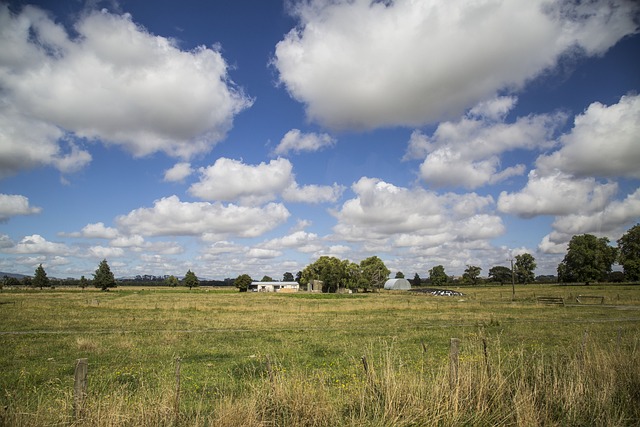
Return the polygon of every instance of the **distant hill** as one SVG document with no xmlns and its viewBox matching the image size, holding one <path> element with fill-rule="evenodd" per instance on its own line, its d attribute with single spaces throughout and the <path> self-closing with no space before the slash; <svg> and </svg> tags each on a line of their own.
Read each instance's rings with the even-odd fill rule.
<svg viewBox="0 0 640 427">
<path fill-rule="evenodd" d="M 21 279 L 25 277 L 26 275 L 14 273 L 0 272 L 0 279 L 4 278 L 5 276 L 14 278 L 19 279 Z"/>
</svg>

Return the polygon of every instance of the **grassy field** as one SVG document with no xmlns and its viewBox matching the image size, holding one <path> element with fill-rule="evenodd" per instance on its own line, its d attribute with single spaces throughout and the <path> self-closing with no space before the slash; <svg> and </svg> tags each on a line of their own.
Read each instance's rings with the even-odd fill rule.
<svg viewBox="0 0 640 427">
<path fill-rule="evenodd" d="M 226 290 L 170 288 L 118 288 L 109 292 L 76 289 L 34 290 L 3 290 L 0 294 L 0 425 L 17 426 L 62 425 L 309 426 L 546 425 L 639 425 L 640 417 L 640 286 L 602 286 L 574 287 L 529 285 L 516 288 L 516 301 L 511 301 L 511 287 L 462 288 L 463 297 L 442 297 L 406 292 L 343 295 L 238 293 Z M 88 357 L 88 394 L 80 417 L 73 414 L 73 380 L 75 360 Z M 451 378 L 449 352 L 450 338 L 460 338 L 458 377 Z M 535 303 L 538 296 L 562 296 L 567 306 L 552 306 Z M 577 304 L 577 295 L 605 296 L 604 304 Z M 177 392 L 176 359 L 180 358 L 180 386 Z"/>
</svg>

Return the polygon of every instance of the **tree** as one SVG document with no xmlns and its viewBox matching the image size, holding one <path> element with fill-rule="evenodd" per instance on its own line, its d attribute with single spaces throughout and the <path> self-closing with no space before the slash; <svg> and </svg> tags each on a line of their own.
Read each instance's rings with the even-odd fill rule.
<svg viewBox="0 0 640 427">
<path fill-rule="evenodd" d="M 445 285 L 448 279 L 444 268 L 442 265 L 438 265 L 429 270 L 429 279 L 432 285 L 436 286 Z"/>
<path fill-rule="evenodd" d="M 463 279 L 468 282 L 469 282 L 474 285 L 478 284 L 478 279 L 481 271 L 482 271 L 481 267 L 477 266 L 475 266 L 467 265 L 467 267 L 463 275 Z"/>
<path fill-rule="evenodd" d="M 184 285 L 189 287 L 190 291 L 193 287 L 198 287 L 199 285 L 199 280 L 195 274 L 189 269 L 187 273 L 185 275 L 183 279 L 183 281 Z"/>
<path fill-rule="evenodd" d="M 362 283 L 361 269 L 359 265 L 355 263 L 348 260 L 343 260 L 342 265 L 344 273 L 344 277 L 342 281 L 343 286 L 349 289 L 356 290 L 360 287 L 366 285 Z"/>
<path fill-rule="evenodd" d="M 274 282 L 273 278 L 272 278 L 269 276 L 265 275 L 261 280 L 263 282 Z"/>
<path fill-rule="evenodd" d="M 516 278 L 519 283 L 525 284 L 533 282 L 535 280 L 535 276 L 534 271 L 537 266 L 534 257 L 528 253 L 517 255 L 515 258 L 514 270 Z"/>
<path fill-rule="evenodd" d="M 378 256 L 372 256 L 360 262 L 361 278 L 362 283 L 374 289 L 381 287 L 388 278 L 390 271 L 385 265 L 383 261 Z"/>
<path fill-rule="evenodd" d="M 571 239 L 569 243 L 567 252 L 563 260 L 558 266 L 558 280 L 561 282 L 585 282 L 605 280 L 610 272 L 617 256 L 617 249 L 613 247 L 609 246 L 609 240 L 605 237 L 599 238 L 590 234 L 585 234 L 581 235 L 574 235 Z"/>
<path fill-rule="evenodd" d="M 95 288 L 99 288 L 103 291 L 107 291 L 109 288 L 116 287 L 116 284 L 114 276 L 110 269 L 106 259 L 103 259 L 100 263 L 97 270 L 95 271 L 93 280 Z"/>
<path fill-rule="evenodd" d="M 400 271 L 398 271 L 395 276 L 396 279 L 403 278 L 405 277 L 403 273 Z"/>
<path fill-rule="evenodd" d="M 79 281 L 79 287 L 84 290 L 88 285 L 88 280 L 84 277 L 86 276 L 82 275 Z"/>
<path fill-rule="evenodd" d="M 493 266 L 489 271 L 488 276 L 491 281 L 498 282 L 501 284 L 507 283 L 511 283 L 512 279 L 512 272 L 510 268 L 502 266 Z"/>
<path fill-rule="evenodd" d="M 343 285 L 347 277 L 345 265 L 342 261 L 335 257 L 327 256 L 322 256 L 313 263 L 309 265 L 302 271 L 301 284 L 305 285 L 313 280 L 319 280 L 323 282 L 323 292 L 336 292 L 342 282 Z"/>
<path fill-rule="evenodd" d="M 3 281 L 5 286 L 10 287 L 16 287 L 20 286 L 20 282 L 18 278 L 14 277 L 10 277 L 6 275 L 5 274 Z"/>
<path fill-rule="evenodd" d="M 637 224 L 631 228 L 617 241 L 619 252 L 619 264 L 622 265 L 626 281 L 640 281 L 640 224 Z"/>
<path fill-rule="evenodd" d="M 168 286 L 175 287 L 179 285 L 179 281 L 175 276 L 171 275 L 164 280 L 166 286 Z"/>
<path fill-rule="evenodd" d="M 415 273 L 414 277 L 412 281 L 412 286 L 420 286 L 421 284 L 421 279 L 418 273 Z"/>
<path fill-rule="evenodd" d="M 41 263 L 36 269 L 34 278 L 32 282 L 33 287 L 39 287 L 41 290 L 43 287 L 47 287 L 50 286 L 50 281 Z"/>
<path fill-rule="evenodd" d="M 282 282 L 291 282 L 295 281 L 293 274 L 290 272 L 285 272 L 283 276 Z"/>
<path fill-rule="evenodd" d="M 302 278 L 302 271 L 298 271 L 296 274 L 295 279 L 295 281 L 299 283 L 300 285 Z"/>
<path fill-rule="evenodd" d="M 239 289 L 240 292 L 247 292 L 249 286 L 253 281 L 253 279 L 247 274 L 243 274 L 239 276 L 234 280 L 234 286 Z"/>
</svg>

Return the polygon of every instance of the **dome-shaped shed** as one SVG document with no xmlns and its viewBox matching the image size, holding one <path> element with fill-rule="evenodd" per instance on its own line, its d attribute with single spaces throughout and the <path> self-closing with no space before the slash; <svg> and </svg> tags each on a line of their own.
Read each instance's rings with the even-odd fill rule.
<svg viewBox="0 0 640 427">
<path fill-rule="evenodd" d="M 409 281 L 407 279 L 401 278 L 396 278 L 394 279 L 390 279 L 385 282 L 384 289 L 387 290 L 407 290 L 411 289 L 411 285 Z"/>
</svg>

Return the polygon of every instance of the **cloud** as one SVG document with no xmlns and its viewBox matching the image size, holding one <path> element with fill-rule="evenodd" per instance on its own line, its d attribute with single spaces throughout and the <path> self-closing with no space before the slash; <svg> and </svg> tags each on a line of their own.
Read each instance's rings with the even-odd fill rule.
<svg viewBox="0 0 640 427">
<path fill-rule="evenodd" d="M 154 35 L 135 23 L 129 14 L 120 15 L 95 11 L 84 14 L 74 23 L 72 34 L 41 10 L 27 5 L 17 14 L 10 13 L 8 5 L 0 5 L 0 46 L 0 85 L 3 89 L 0 99 L 0 145 L 3 149 L 0 171 L 5 175 L 27 167 L 50 164 L 64 172 L 76 171 L 91 160 L 90 154 L 77 146 L 65 142 L 77 137 L 120 146 L 137 157 L 159 152 L 186 159 L 209 150 L 226 135 L 236 114 L 250 106 L 253 102 L 228 78 L 226 62 L 218 50 L 201 46 L 190 51 L 182 51 L 173 40 Z"/>
<path fill-rule="evenodd" d="M 345 189 L 334 182 L 333 186 L 308 185 L 300 186 L 296 183 L 293 171 L 293 166 L 289 160 L 282 158 L 272 160 L 268 163 L 263 162 L 257 165 L 249 165 L 237 160 L 223 158 L 219 158 L 214 164 L 206 168 L 200 168 L 200 181 L 192 185 L 188 190 L 190 194 L 203 200 L 216 201 L 237 201 L 244 205 L 257 205 L 271 201 L 281 197 L 286 201 L 312 203 L 318 203 L 335 202 Z"/>
<path fill-rule="evenodd" d="M 294 249 L 300 252 L 307 253 L 317 252 L 322 248 L 321 241 L 317 234 L 313 233 L 309 233 L 301 230 L 279 238 L 272 239 L 263 243 L 258 246 L 268 249 L 280 250 L 285 249 Z"/>
<path fill-rule="evenodd" d="M 210 257 L 207 259 L 211 259 L 211 257 L 216 257 L 221 254 L 236 253 L 242 250 L 241 246 L 229 241 L 223 240 L 221 241 L 217 241 L 212 244 L 203 250 L 204 257 Z"/>
<path fill-rule="evenodd" d="M 355 242 L 373 242 L 378 239 L 382 244 L 403 247 L 411 245 L 439 245 L 445 242 L 455 242 L 476 241 L 494 238 L 504 233 L 505 229 L 500 217 L 484 212 L 494 204 L 492 196 L 480 196 L 474 193 L 463 194 L 447 193 L 440 195 L 420 188 L 410 189 L 395 186 L 379 179 L 363 177 L 351 187 L 356 197 L 345 202 L 340 209 L 332 212 L 339 222 L 334 228 L 334 238 Z"/>
<path fill-rule="evenodd" d="M 285 200 L 291 202 L 316 203 L 321 203 L 336 202 L 341 196 L 345 189 L 344 187 L 335 183 L 331 186 L 307 185 L 300 187 L 295 183 L 293 183 L 283 191 L 282 196 Z"/>
<path fill-rule="evenodd" d="M 563 147 L 553 153 L 539 157 L 536 163 L 538 168 L 544 171 L 550 171 L 557 169 L 576 176 L 625 177 L 640 178 L 640 95 L 630 96 L 622 96 L 618 103 L 610 106 L 606 106 L 597 102 L 591 104 L 584 113 L 575 117 L 573 130 L 559 138 Z"/>
<path fill-rule="evenodd" d="M 0 250 L 13 247 L 15 244 L 8 235 L 2 234 L 0 234 Z"/>
<path fill-rule="evenodd" d="M 171 196 L 155 201 L 153 208 L 139 208 L 116 218 L 118 229 L 124 230 L 128 234 L 138 234 L 142 236 L 197 236 L 209 234 L 218 235 L 233 235 L 241 237 L 257 237 L 274 228 L 288 219 L 290 213 L 282 204 L 270 203 L 262 207 L 248 207 L 231 204 L 200 202 L 181 202 L 177 196 Z"/>
<path fill-rule="evenodd" d="M 3 222 L 14 216 L 21 215 L 31 215 L 40 213 L 42 208 L 30 206 L 28 197 L 19 195 L 0 194 L 0 222 Z"/>
<path fill-rule="evenodd" d="M 171 168 L 166 170 L 164 176 L 163 180 L 166 182 L 182 182 L 189 176 L 193 173 L 193 169 L 191 168 L 191 164 L 187 162 L 181 162 L 176 164 Z"/>
<path fill-rule="evenodd" d="M 257 248 L 251 248 L 246 253 L 248 257 L 253 258 L 264 259 L 268 259 L 275 258 L 282 255 L 281 251 L 267 249 Z"/>
<path fill-rule="evenodd" d="M 591 213 L 603 210 L 618 190 L 617 183 L 600 184 L 593 178 L 576 178 L 558 171 L 550 175 L 544 175 L 535 169 L 529 173 L 527 185 L 520 191 L 515 193 L 501 192 L 497 205 L 501 212 L 517 215 L 524 218 L 529 218 L 540 215 L 567 215 L 577 212 Z"/>
<path fill-rule="evenodd" d="M 110 246 L 115 247 L 119 247 L 123 248 L 128 247 L 139 248 L 144 246 L 145 242 L 143 237 L 139 235 L 133 235 L 131 236 L 119 236 L 110 241 Z"/>
<path fill-rule="evenodd" d="M 290 152 L 299 153 L 305 151 L 312 152 L 318 151 L 324 148 L 333 146 L 337 142 L 334 138 L 327 134 L 309 133 L 303 133 L 297 129 L 292 129 L 285 134 L 285 135 L 273 152 L 277 155 L 285 155 Z"/>
<path fill-rule="evenodd" d="M 474 189 L 487 184 L 493 184 L 504 180 L 510 177 L 522 175 L 526 169 L 524 165 L 516 165 L 499 171 L 500 161 L 496 155 L 480 161 L 470 161 L 462 157 L 461 153 L 447 148 L 441 148 L 429 154 L 420 167 L 420 175 L 425 182 L 435 187 L 463 187 L 469 189 Z"/>
<path fill-rule="evenodd" d="M 245 203 L 258 204 L 275 199 L 279 193 L 289 186 L 293 182 L 292 165 L 287 159 L 281 158 L 271 160 L 268 164 L 264 162 L 254 166 L 245 164 L 241 161 L 224 158 L 219 158 L 214 164 L 206 168 L 200 168 L 201 180 L 193 185 L 188 190 L 190 194 L 204 200 L 231 201 L 241 200 Z"/>
<path fill-rule="evenodd" d="M 122 257 L 124 254 L 124 250 L 121 248 L 112 247 L 96 246 L 91 246 L 88 251 L 88 255 L 93 258 L 100 259 L 105 259 Z"/>
<path fill-rule="evenodd" d="M 19 254 L 32 254 L 55 255 L 62 255 L 69 254 L 71 251 L 67 246 L 61 243 L 50 242 L 40 235 L 35 234 L 25 237 L 13 247 L 4 248 L 3 252 Z"/>
<path fill-rule="evenodd" d="M 501 169 L 500 155 L 506 152 L 518 149 L 537 150 L 553 147 L 554 143 L 553 136 L 559 126 L 565 122 L 564 114 L 542 115 L 532 115 L 518 118 L 512 123 L 504 123 L 505 115 L 516 105 L 516 97 L 497 97 L 474 106 L 463 118 L 456 122 L 441 122 L 431 136 L 425 135 L 418 131 L 412 133 L 404 159 L 425 158 L 420 167 L 420 177 L 431 186 L 440 187 L 461 187 L 473 189 L 489 184 L 494 184 L 514 176 L 523 175 L 527 166 L 520 164 Z"/>
<path fill-rule="evenodd" d="M 640 218 L 640 188 L 628 195 L 625 199 L 613 201 L 602 209 L 595 212 L 580 212 L 571 214 L 557 218 L 552 225 L 555 230 L 568 236 L 587 233 L 601 233 L 622 234 L 620 231 L 626 226 L 630 226 Z"/>
<path fill-rule="evenodd" d="M 279 73 L 279 79 L 293 98 L 305 105 L 308 119 L 336 129 L 371 129 L 398 125 L 418 126 L 458 116 L 467 108 L 504 90 L 517 90 L 539 74 L 555 66 L 563 54 L 600 55 L 623 37 L 638 30 L 634 19 L 639 9 L 637 3 L 623 0 L 598 0 L 590 2 L 563 2 L 551 3 L 541 0 L 518 2 L 479 1 L 472 4 L 446 1 L 429 1 L 396 0 L 392 2 L 310 0 L 295 3 L 290 10 L 300 23 L 277 44 L 272 63 Z"/>
<path fill-rule="evenodd" d="M 67 233 L 61 233 L 61 235 L 70 237 L 85 238 L 113 239 L 119 236 L 119 233 L 117 229 L 110 227 L 106 227 L 103 222 L 94 223 L 88 224 L 79 232 Z"/>
</svg>

